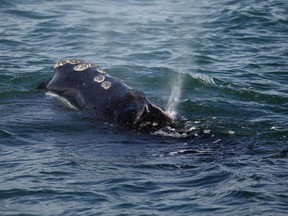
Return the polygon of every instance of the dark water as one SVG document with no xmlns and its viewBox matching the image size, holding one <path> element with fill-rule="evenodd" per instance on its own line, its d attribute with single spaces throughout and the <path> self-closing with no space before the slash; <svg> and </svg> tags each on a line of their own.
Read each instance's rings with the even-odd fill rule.
<svg viewBox="0 0 288 216">
<path fill-rule="evenodd" d="M 255 1 L 251 0 L 171 1 L 157 0 L 139 1 L 135 0 L 113 1 L 64 1 L 0 0 L 0 113 L 0 215 L 7 215 L 286 215 L 288 211 L 288 144 L 288 0 Z M 186 119 L 186 128 L 196 132 L 202 130 L 207 134 L 192 138 L 171 129 L 157 131 L 155 134 L 143 133 L 86 118 L 82 113 L 65 107 L 57 99 L 38 93 L 35 89 L 40 82 L 52 76 L 54 62 L 64 58 L 81 58 L 95 63 L 104 68 L 112 75 L 124 80 L 131 86 L 143 90 L 151 100 L 160 105 L 165 106 L 171 94 L 174 84 L 182 91 L 177 110 L 178 115 Z"/>
</svg>

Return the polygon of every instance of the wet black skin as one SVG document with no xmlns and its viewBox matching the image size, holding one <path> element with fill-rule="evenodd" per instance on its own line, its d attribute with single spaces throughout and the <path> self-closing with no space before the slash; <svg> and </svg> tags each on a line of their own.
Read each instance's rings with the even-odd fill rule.
<svg viewBox="0 0 288 216">
<path fill-rule="evenodd" d="M 74 106 L 81 110 L 92 110 L 106 118 L 117 122 L 121 124 L 128 125 L 134 128 L 146 130 L 151 130 L 160 128 L 172 124 L 173 120 L 163 109 L 149 102 L 144 93 L 141 91 L 133 89 L 125 84 L 122 80 L 113 77 L 105 73 L 96 66 L 88 68 L 82 71 L 75 71 L 74 67 L 78 64 L 67 63 L 63 64 L 56 64 L 55 69 L 54 77 L 42 83 L 37 88 L 42 91 L 50 91 L 68 100 Z M 97 76 L 105 76 L 105 83 L 110 82 L 111 86 L 104 88 L 102 82 L 97 82 L 93 79 Z"/>
</svg>

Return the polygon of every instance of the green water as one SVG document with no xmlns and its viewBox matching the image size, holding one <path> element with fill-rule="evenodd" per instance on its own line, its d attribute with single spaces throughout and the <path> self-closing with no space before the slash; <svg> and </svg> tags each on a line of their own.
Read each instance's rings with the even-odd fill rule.
<svg viewBox="0 0 288 216">
<path fill-rule="evenodd" d="M 33 1 L 1 0 L 0 5 L 0 113 L 0 215 L 232 215 L 286 215 L 288 211 L 287 143 L 288 129 L 288 2 L 284 0 L 258 1 L 243 0 L 205 1 L 166 1 L 160 0 L 138 1 L 134 0 L 114 1 Z M 130 86 L 144 91 L 149 99 L 165 108 L 174 89 L 182 90 L 175 112 L 185 123 L 184 128 L 200 136 L 187 136 L 182 132 L 169 127 L 151 134 L 128 129 L 103 121 L 94 120 L 79 111 L 68 108 L 56 99 L 36 91 L 37 84 L 53 76 L 53 63 L 64 58 L 80 58 L 97 64 L 113 76 L 123 79 Z"/>
</svg>

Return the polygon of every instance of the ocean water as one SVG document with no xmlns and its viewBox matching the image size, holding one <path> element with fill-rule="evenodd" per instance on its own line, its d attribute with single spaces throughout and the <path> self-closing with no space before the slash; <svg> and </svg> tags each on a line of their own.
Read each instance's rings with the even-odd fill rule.
<svg viewBox="0 0 288 216">
<path fill-rule="evenodd" d="M 288 0 L 268 0 L 264 1 L 248 0 L 214 0 L 206 1 L 186 0 L 176 1 L 172 0 L 74 1 L 38 0 L 0 0 L 0 215 L 254 215 L 288 215 L 288 209 Z M 185 130 L 180 131 L 173 128 L 167 128 L 151 133 L 137 131 L 89 118 L 79 111 L 67 107 L 61 101 L 36 91 L 37 85 L 52 76 L 54 62 L 66 58 L 79 58 L 97 64 L 113 76 L 123 79 L 128 85 L 143 90 L 151 101 L 176 113 L 184 123 Z M 199 136 L 189 136 L 187 132 L 191 133 Z"/>
</svg>

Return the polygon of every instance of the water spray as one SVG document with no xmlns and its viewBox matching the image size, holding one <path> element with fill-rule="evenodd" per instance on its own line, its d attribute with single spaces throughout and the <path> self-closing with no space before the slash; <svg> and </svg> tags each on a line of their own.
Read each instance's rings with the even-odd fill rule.
<svg viewBox="0 0 288 216">
<path fill-rule="evenodd" d="M 168 102 L 166 106 L 166 110 L 171 117 L 173 118 L 176 116 L 177 112 L 177 108 L 179 104 L 179 99 L 181 95 L 183 83 L 183 77 L 181 73 L 178 73 L 178 74 L 175 80 L 174 78 L 173 80 L 171 92 L 171 94 Z"/>
</svg>

